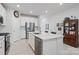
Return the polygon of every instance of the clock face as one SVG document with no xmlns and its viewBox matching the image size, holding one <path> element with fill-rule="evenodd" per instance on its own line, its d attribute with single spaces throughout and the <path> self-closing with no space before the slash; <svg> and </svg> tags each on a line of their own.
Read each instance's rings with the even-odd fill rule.
<svg viewBox="0 0 79 59">
<path fill-rule="evenodd" d="M 18 11 L 14 11 L 14 15 L 17 19 L 19 16 L 19 12 Z"/>
</svg>

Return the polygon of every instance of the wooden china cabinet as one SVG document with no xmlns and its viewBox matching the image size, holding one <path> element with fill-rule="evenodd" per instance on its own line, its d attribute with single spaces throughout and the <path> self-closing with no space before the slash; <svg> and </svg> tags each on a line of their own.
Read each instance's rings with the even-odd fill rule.
<svg viewBox="0 0 79 59">
<path fill-rule="evenodd" d="M 78 37 L 79 39 L 78 35 L 78 31 L 79 27 L 78 26 L 78 21 L 79 23 L 78 19 L 65 19 L 64 22 L 64 36 L 63 41 L 64 43 L 73 47 L 77 47 L 75 48 L 79 47 L 79 40 Z"/>
</svg>

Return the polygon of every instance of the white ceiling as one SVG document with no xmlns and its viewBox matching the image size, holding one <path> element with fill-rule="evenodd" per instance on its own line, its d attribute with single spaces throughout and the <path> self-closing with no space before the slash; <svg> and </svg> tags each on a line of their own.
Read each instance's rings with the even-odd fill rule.
<svg viewBox="0 0 79 59">
<path fill-rule="evenodd" d="M 16 9 L 17 11 L 17 9 L 21 11 L 19 12 L 26 14 L 38 15 L 42 15 L 57 14 L 55 13 L 61 12 L 65 10 L 69 10 L 67 9 L 72 8 L 79 5 L 78 3 L 65 3 L 60 6 L 60 4 L 58 3 L 5 3 L 3 4 L 7 7 L 6 8 Z M 18 6 L 16 5 L 20 5 L 20 9 L 16 7 Z M 46 14 L 45 11 L 46 10 L 48 10 L 48 13 Z M 31 10 L 33 13 L 30 13 Z"/>
</svg>

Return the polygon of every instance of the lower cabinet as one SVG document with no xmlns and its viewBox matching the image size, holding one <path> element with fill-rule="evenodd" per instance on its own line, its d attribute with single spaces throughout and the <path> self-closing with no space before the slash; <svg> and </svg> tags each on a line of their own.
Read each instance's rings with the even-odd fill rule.
<svg viewBox="0 0 79 59">
<path fill-rule="evenodd" d="M 56 55 L 57 47 L 57 42 L 55 38 L 54 39 L 44 40 L 43 41 L 43 55 Z"/>
<path fill-rule="evenodd" d="M 0 55 L 4 55 L 4 50 L 5 52 L 4 45 L 4 38 L 0 39 Z"/>
<path fill-rule="evenodd" d="M 31 33 L 29 33 L 29 43 L 33 51 L 35 51 L 35 36 Z"/>
<path fill-rule="evenodd" d="M 60 54 L 58 55 L 63 54 L 63 50 L 64 52 L 63 47 L 64 49 L 63 42 L 63 38 L 58 38 L 57 41 L 57 54 Z"/>
</svg>

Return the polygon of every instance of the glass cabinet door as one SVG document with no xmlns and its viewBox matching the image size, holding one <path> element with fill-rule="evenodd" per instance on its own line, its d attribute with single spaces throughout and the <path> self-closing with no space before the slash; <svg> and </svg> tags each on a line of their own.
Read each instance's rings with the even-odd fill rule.
<svg viewBox="0 0 79 59">
<path fill-rule="evenodd" d="M 72 35 L 77 34 L 75 33 L 76 31 L 76 24 L 78 24 L 74 21 L 71 21 L 70 24 L 69 30 L 69 34 Z"/>
<path fill-rule="evenodd" d="M 64 26 L 65 34 L 67 34 L 69 33 L 69 23 L 65 23 L 65 28 Z"/>
</svg>

